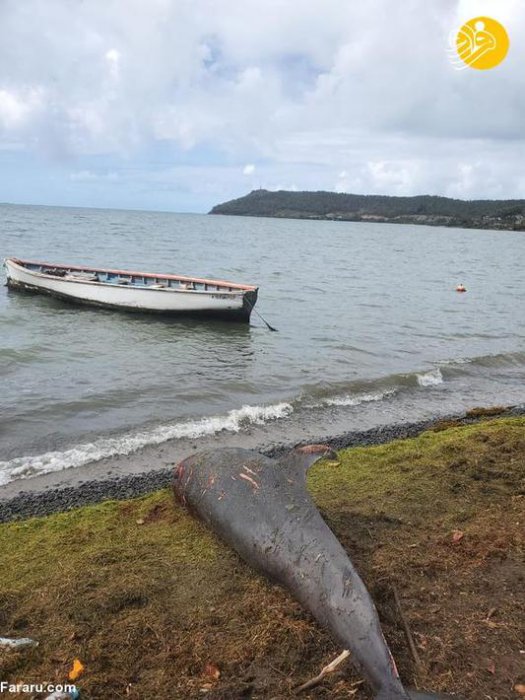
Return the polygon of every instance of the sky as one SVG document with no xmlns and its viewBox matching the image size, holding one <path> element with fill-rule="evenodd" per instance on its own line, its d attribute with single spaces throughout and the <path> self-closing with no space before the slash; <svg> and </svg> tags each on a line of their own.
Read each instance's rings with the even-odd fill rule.
<svg viewBox="0 0 525 700">
<path fill-rule="evenodd" d="M 0 202 L 197 212 L 255 189 L 328 190 L 354 193 L 400 195 L 433 194 L 462 198 L 525 198 L 525 2 L 519 0 L 333 0 L 127 0 L 0 0 Z M 511 41 L 507 58 L 492 70 L 457 69 L 449 43 L 463 22 L 478 16 L 494 17 L 505 26 Z"/>
</svg>

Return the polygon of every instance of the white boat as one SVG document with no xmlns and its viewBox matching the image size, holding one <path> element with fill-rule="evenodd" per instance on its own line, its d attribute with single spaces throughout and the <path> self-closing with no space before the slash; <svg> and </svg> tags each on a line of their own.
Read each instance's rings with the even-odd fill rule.
<svg viewBox="0 0 525 700">
<path fill-rule="evenodd" d="M 11 288 L 47 294 L 70 301 L 84 304 L 129 311 L 214 318 L 248 322 L 258 294 L 258 287 L 219 280 L 215 280 L 168 274 L 162 274 L 45 263 L 7 257 L 4 262 L 7 274 L 7 286 Z"/>
</svg>

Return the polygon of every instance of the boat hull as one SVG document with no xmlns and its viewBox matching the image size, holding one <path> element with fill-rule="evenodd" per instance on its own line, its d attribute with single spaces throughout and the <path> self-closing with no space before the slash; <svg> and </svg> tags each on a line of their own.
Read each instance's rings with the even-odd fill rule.
<svg viewBox="0 0 525 700">
<path fill-rule="evenodd" d="M 138 287 L 79 280 L 66 279 L 32 271 L 8 259 L 5 263 L 7 274 L 7 287 L 17 290 L 48 295 L 72 303 L 128 312 L 158 314 L 177 317 L 213 318 L 247 323 L 257 298 L 257 289 L 226 291 L 201 291 L 166 288 Z"/>
</svg>

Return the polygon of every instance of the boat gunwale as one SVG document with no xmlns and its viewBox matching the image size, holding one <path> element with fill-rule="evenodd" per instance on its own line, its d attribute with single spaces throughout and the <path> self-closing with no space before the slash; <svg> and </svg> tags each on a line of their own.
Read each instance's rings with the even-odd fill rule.
<svg viewBox="0 0 525 700">
<path fill-rule="evenodd" d="M 159 292 L 178 292 L 186 294 L 190 293 L 211 295 L 216 294 L 229 294 L 238 296 L 240 292 L 259 291 L 257 286 L 235 283 L 224 280 L 216 280 L 163 273 L 151 273 L 135 271 L 93 267 L 47 263 L 8 257 L 4 260 L 30 274 L 47 279 L 76 283 L 110 287 L 114 288 L 119 285 L 108 282 L 77 279 L 67 279 L 27 268 L 26 265 L 35 265 L 44 267 L 82 272 L 99 272 L 156 279 L 163 279 L 212 285 L 216 285 L 219 289 L 213 290 L 182 289 L 129 285 L 131 286 L 121 285 L 121 288 L 127 288 L 141 291 L 146 290 Z M 227 286 L 231 289 L 220 289 Z"/>
</svg>

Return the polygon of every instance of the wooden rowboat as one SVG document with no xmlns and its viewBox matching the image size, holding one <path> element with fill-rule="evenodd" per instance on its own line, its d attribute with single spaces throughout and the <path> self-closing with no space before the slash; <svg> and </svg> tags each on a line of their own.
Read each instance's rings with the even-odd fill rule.
<svg viewBox="0 0 525 700">
<path fill-rule="evenodd" d="M 10 258 L 4 260 L 7 276 L 7 286 L 11 288 L 47 294 L 77 303 L 128 311 L 214 318 L 248 322 L 258 294 L 258 287 L 219 280 L 215 280 L 168 274 L 161 274 L 46 263 Z"/>
</svg>

